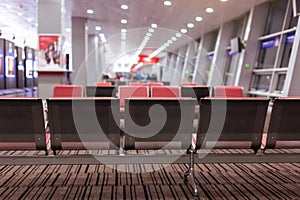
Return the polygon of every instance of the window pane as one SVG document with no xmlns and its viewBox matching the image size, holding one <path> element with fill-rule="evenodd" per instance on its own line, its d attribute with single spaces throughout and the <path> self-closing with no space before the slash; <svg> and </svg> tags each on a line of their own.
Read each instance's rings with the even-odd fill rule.
<svg viewBox="0 0 300 200">
<path fill-rule="evenodd" d="M 255 67 L 257 69 L 264 69 L 273 68 L 277 52 L 278 48 L 277 49 L 278 44 L 277 42 L 275 43 L 274 41 L 274 47 L 263 48 L 262 46 L 264 42 L 265 41 L 262 41 L 261 48 L 258 59 L 258 61 Z"/>
<path fill-rule="evenodd" d="M 290 2 L 289 11 L 288 18 L 287 20 L 289 21 L 287 21 L 285 29 L 287 29 L 292 28 L 297 26 L 298 18 L 299 17 L 294 17 L 293 14 L 292 1 Z"/>
<path fill-rule="evenodd" d="M 252 90 L 259 90 L 263 92 L 268 92 L 270 84 L 271 79 L 271 75 L 255 75 L 253 81 L 254 79 L 252 86 Z"/>
<path fill-rule="evenodd" d="M 267 35 L 272 33 L 281 31 L 282 29 L 284 19 L 287 6 L 288 0 L 278 0 L 271 3 L 270 4 L 269 12 L 266 24 L 266 29 L 265 27 L 264 35 Z"/>
<path fill-rule="evenodd" d="M 277 91 L 281 93 L 283 92 L 284 82 L 285 82 L 286 74 L 279 74 L 278 76 L 278 80 L 276 90 Z"/>
<path fill-rule="evenodd" d="M 287 68 L 288 66 L 291 53 L 292 49 L 294 34 L 296 33 L 292 32 L 294 33 L 290 33 L 283 36 L 283 40 L 284 42 L 282 43 L 283 47 L 283 53 L 281 58 L 281 62 L 279 67 L 282 68 Z"/>
<path fill-rule="evenodd" d="M 233 73 L 231 72 L 232 66 L 231 68 L 232 62 L 232 56 L 227 56 L 226 59 L 225 69 L 224 74 L 225 72 L 224 77 L 224 85 L 232 85 Z M 235 56 L 237 56 L 236 54 Z"/>
</svg>

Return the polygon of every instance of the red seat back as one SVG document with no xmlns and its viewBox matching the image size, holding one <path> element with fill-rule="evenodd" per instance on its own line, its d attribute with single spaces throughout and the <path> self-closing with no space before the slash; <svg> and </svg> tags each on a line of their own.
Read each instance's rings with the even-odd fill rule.
<svg viewBox="0 0 300 200">
<path fill-rule="evenodd" d="M 54 87 L 54 90 L 53 97 L 82 97 L 83 95 L 83 91 L 82 86 L 76 85 L 58 85 Z"/>
<path fill-rule="evenodd" d="M 138 97 L 140 97 L 145 98 L 149 96 L 149 90 L 147 86 L 120 86 L 119 88 L 120 106 L 120 107 L 124 107 L 125 103 L 125 98 Z"/>
<path fill-rule="evenodd" d="M 96 82 L 96 86 L 111 86 L 112 85 L 111 82 Z"/>
<path fill-rule="evenodd" d="M 150 88 L 154 86 L 163 86 L 163 83 L 161 82 L 148 82 L 147 84 Z"/>
<path fill-rule="evenodd" d="M 243 87 L 239 86 L 215 86 L 215 97 L 243 97 Z"/>
<path fill-rule="evenodd" d="M 179 87 L 175 86 L 153 86 L 151 89 L 151 93 L 152 97 L 180 97 Z"/>
<path fill-rule="evenodd" d="M 129 85 L 132 86 L 145 86 L 145 83 L 141 82 L 130 82 Z"/>
<path fill-rule="evenodd" d="M 180 84 L 182 85 L 180 86 L 197 86 L 197 84 L 193 82 L 185 82 Z"/>
</svg>

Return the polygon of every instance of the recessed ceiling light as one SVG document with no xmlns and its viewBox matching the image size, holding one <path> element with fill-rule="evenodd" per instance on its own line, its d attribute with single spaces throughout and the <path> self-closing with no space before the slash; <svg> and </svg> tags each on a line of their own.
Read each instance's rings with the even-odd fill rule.
<svg viewBox="0 0 300 200">
<path fill-rule="evenodd" d="M 200 22 L 204 19 L 202 17 L 198 16 L 194 18 L 196 19 L 195 20 L 199 22 Z"/>
<path fill-rule="evenodd" d="M 12 7 L 13 6 L 7 4 L 5 5 L 7 9 L 11 9 Z"/>
<path fill-rule="evenodd" d="M 126 33 L 128 31 L 125 29 L 121 29 L 122 34 L 123 33 Z"/>
<path fill-rule="evenodd" d="M 153 33 L 155 30 L 151 28 L 150 29 L 149 27 L 148 32 Z"/>
<path fill-rule="evenodd" d="M 206 8 L 206 12 L 209 13 L 213 13 L 214 11 L 214 9 L 212 8 Z"/>
<path fill-rule="evenodd" d="M 34 20 L 31 18 L 27 18 L 28 23 L 29 22 L 32 22 Z"/>
<path fill-rule="evenodd" d="M 65 28 L 66 33 L 67 32 L 71 32 L 71 28 Z"/>
<path fill-rule="evenodd" d="M 164 5 L 167 6 L 171 6 L 172 4 L 172 2 L 170 1 L 166 1 L 168 0 L 164 1 Z"/>
<path fill-rule="evenodd" d="M 227 2 L 229 0 L 219 0 L 222 2 Z"/>
<path fill-rule="evenodd" d="M 147 45 L 148 41 L 144 41 L 139 45 L 143 48 Z"/>
<path fill-rule="evenodd" d="M 93 14 L 94 12 L 94 10 L 90 9 L 89 8 L 86 12 L 89 14 Z"/>
<path fill-rule="evenodd" d="M 121 4 L 121 9 L 127 10 L 128 8 L 128 6 L 124 4 L 122 6 Z"/>
<path fill-rule="evenodd" d="M 96 25 L 95 30 L 100 31 L 101 30 L 101 26 L 97 26 Z"/>
<path fill-rule="evenodd" d="M 127 20 L 126 19 L 122 19 L 121 22 L 122 24 L 126 24 L 127 22 Z"/>
<path fill-rule="evenodd" d="M 105 35 L 106 34 L 100 33 L 99 36 L 101 39 L 103 43 L 107 42 Z"/>
<path fill-rule="evenodd" d="M 172 38 L 171 36 L 171 40 L 176 41 L 177 39 L 177 38 L 173 36 Z"/>
<path fill-rule="evenodd" d="M 23 13 L 21 12 L 17 12 L 18 17 L 19 16 L 23 16 Z"/>
<path fill-rule="evenodd" d="M 188 23 L 187 26 L 189 28 L 194 28 L 194 24 L 192 23 Z"/>
<path fill-rule="evenodd" d="M 152 24 L 151 25 L 152 28 L 157 28 L 158 26 L 158 25 L 154 23 Z"/>
<path fill-rule="evenodd" d="M 35 23 L 35 27 L 38 27 L 40 25 L 37 23 Z"/>
<path fill-rule="evenodd" d="M 180 36 L 181 38 L 182 34 L 178 32 L 178 33 L 175 34 L 175 36 L 179 38 Z"/>
<path fill-rule="evenodd" d="M 152 33 L 148 33 L 150 32 L 146 33 L 146 37 L 147 36 L 151 37 L 152 35 Z"/>
<path fill-rule="evenodd" d="M 172 40 L 168 40 L 167 42 L 168 44 L 172 44 L 174 42 Z"/>
<path fill-rule="evenodd" d="M 180 31 L 182 32 L 180 33 L 187 33 L 187 29 L 182 28 Z"/>
</svg>

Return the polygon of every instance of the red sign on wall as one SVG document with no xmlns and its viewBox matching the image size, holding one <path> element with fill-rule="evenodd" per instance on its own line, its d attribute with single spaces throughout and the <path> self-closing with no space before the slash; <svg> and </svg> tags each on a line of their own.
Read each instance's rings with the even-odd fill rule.
<svg viewBox="0 0 300 200">
<path fill-rule="evenodd" d="M 141 62 L 145 64 L 155 64 L 159 62 L 159 58 L 157 57 L 149 58 L 149 56 L 147 55 L 139 55 L 139 59 L 138 62 L 141 63 Z"/>
<path fill-rule="evenodd" d="M 61 57 L 60 59 L 61 53 L 61 47 L 60 36 L 58 35 L 39 35 L 39 50 L 40 56 L 39 58 L 40 62 L 40 66 L 44 67 L 42 66 L 56 65 L 60 66 L 61 62 Z"/>
</svg>

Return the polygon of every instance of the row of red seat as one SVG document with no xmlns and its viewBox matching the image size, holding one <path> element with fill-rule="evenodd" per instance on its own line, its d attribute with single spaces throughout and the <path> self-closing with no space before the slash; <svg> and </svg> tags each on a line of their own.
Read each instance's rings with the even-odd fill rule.
<svg viewBox="0 0 300 200">
<path fill-rule="evenodd" d="M 148 86 L 141 85 L 137 84 L 138 85 L 124 86 L 120 86 L 120 99 L 122 95 L 128 92 L 139 97 L 147 97 L 149 93 L 149 87 L 151 90 L 151 97 L 180 97 L 180 92 L 179 87 L 175 86 L 163 86 L 158 83 L 158 85 L 154 84 L 156 82 L 148 83 Z M 54 87 L 54 93 L 53 97 L 82 97 L 83 93 L 83 89 L 82 86 L 76 85 L 60 85 Z M 243 87 L 237 86 L 214 86 L 214 96 L 219 97 L 243 97 Z M 102 82 L 108 85 L 102 85 L 98 87 L 105 86 L 110 86 L 110 82 Z M 188 85 L 182 84 L 183 87 L 189 86 L 190 87 L 196 87 L 196 85 Z"/>
<path fill-rule="evenodd" d="M 129 82 L 129 85 L 134 86 L 146 86 L 146 85 L 150 87 L 153 86 L 161 86 L 164 84 L 161 82 Z M 110 86 L 113 84 L 110 82 L 96 82 L 96 86 Z M 196 86 L 197 84 L 193 82 L 185 82 L 180 84 L 182 85 L 180 86 Z"/>
<path fill-rule="evenodd" d="M 153 86 L 135 85 L 130 86 L 119 86 L 119 95 L 121 111 L 124 107 L 124 100 L 127 98 L 144 98 L 148 97 L 161 98 L 167 98 L 190 97 L 196 97 L 198 101 L 204 97 L 210 96 L 208 91 L 197 95 L 196 86 L 190 85 L 186 86 L 190 89 L 195 87 L 194 91 L 185 92 L 183 91 L 184 95 L 180 93 L 180 87 L 176 86 L 157 86 L 151 85 Z M 54 89 L 54 97 L 82 97 L 82 87 L 73 85 L 65 85 L 63 86 L 56 86 Z M 217 86 L 214 88 L 215 96 L 218 97 L 243 97 L 243 87 L 227 86 Z M 103 87 L 107 88 L 112 86 L 97 86 L 99 87 Z M 204 89 L 209 90 L 209 89 L 206 85 Z M 103 83 L 109 83 L 108 81 Z M 110 88 L 111 90 L 115 88 Z M 95 95 L 95 90 L 94 93 Z"/>
<path fill-rule="evenodd" d="M 129 85 L 132 86 L 150 86 L 148 87 L 157 86 L 163 86 L 163 83 L 161 82 L 146 82 L 148 83 L 144 82 L 130 82 Z M 113 84 L 110 82 L 96 82 L 96 86 L 110 86 Z"/>
</svg>

